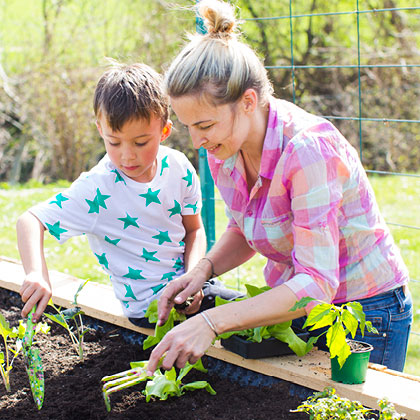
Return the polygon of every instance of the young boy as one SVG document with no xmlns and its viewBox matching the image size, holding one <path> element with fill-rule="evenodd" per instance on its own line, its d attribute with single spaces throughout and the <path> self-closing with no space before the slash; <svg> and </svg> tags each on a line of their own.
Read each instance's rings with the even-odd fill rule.
<svg viewBox="0 0 420 420">
<path fill-rule="evenodd" d="M 150 302 L 159 297 L 161 290 L 169 281 L 182 275 L 204 255 L 206 248 L 205 234 L 200 215 L 201 196 L 198 178 L 192 165 L 181 152 L 160 145 L 171 133 L 168 98 L 162 90 L 161 77 L 148 66 L 141 64 L 128 65 L 115 65 L 100 78 L 94 96 L 94 109 L 98 131 L 103 139 L 107 154 L 93 169 L 83 174 L 65 191 L 46 201 L 31 208 L 18 219 L 17 226 L 18 246 L 26 276 L 20 292 L 24 305 L 22 316 L 26 316 L 34 305 L 38 304 L 34 319 L 40 318 L 52 294 L 43 248 L 44 231 L 48 230 L 61 244 L 73 236 L 86 234 L 92 251 L 105 271 L 109 273 L 116 297 L 120 300 L 125 315 L 138 325 L 145 321 L 144 314 Z"/>
</svg>

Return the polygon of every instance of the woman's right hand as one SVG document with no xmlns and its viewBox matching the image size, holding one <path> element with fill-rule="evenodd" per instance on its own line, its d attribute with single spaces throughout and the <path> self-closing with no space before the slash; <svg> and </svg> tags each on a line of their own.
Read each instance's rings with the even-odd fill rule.
<svg viewBox="0 0 420 420">
<path fill-rule="evenodd" d="M 158 324 L 159 326 L 163 325 L 166 321 L 172 308 L 176 304 L 181 304 L 187 300 L 191 296 L 200 296 L 200 292 L 205 282 L 209 279 L 212 268 L 210 264 L 206 259 L 201 259 L 193 269 L 176 279 L 171 281 L 164 289 L 158 301 Z"/>
<path fill-rule="evenodd" d="M 45 280 L 42 273 L 36 272 L 27 274 L 20 289 L 20 293 L 22 300 L 25 304 L 21 313 L 22 317 L 26 317 L 35 304 L 38 305 L 33 317 L 34 322 L 36 322 L 41 318 L 42 314 L 47 306 L 52 294 L 51 286 L 48 280 Z"/>
</svg>

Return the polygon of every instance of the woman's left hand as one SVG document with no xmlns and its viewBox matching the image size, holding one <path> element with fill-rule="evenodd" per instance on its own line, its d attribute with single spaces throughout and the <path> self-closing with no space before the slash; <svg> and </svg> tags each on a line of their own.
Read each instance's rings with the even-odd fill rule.
<svg viewBox="0 0 420 420">
<path fill-rule="evenodd" d="M 175 366 L 178 368 L 184 367 L 186 363 L 195 364 L 203 355 L 210 346 L 215 337 L 215 335 L 202 316 L 198 314 L 192 317 L 178 325 L 168 332 L 152 352 L 148 363 L 147 374 L 152 376 L 157 367 L 162 356 L 166 353 L 162 362 L 162 368 L 168 370 Z"/>
</svg>

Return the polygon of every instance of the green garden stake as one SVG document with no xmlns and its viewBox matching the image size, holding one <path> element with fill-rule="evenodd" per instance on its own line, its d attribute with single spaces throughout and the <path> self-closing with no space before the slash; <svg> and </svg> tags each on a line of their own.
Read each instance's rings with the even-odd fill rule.
<svg viewBox="0 0 420 420">
<path fill-rule="evenodd" d="M 39 411 L 42 407 L 44 398 L 44 375 L 42 362 L 39 353 L 39 349 L 32 348 L 32 340 L 35 333 L 36 327 L 32 320 L 33 315 L 36 309 L 36 304 L 28 315 L 25 334 L 22 340 L 23 353 L 25 358 L 27 372 L 34 401 L 36 404 Z"/>
</svg>

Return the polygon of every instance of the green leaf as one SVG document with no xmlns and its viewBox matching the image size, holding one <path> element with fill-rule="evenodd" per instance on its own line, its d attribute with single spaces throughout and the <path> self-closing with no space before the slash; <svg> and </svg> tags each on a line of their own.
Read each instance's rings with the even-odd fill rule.
<svg viewBox="0 0 420 420">
<path fill-rule="evenodd" d="M 271 287 L 267 286 L 259 287 L 249 284 L 245 284 L 245 287 L 247 291 L 247 295 L 250 297 L 253 297 L 263 293 L 271 289 Z"/>
<path fill-rule="evenodd" d="M 68 325 L 65 321 L 64 317 L 63 317 L 59 314 L 55 315 L 46 313 L 44 313 L 45 316 L 54 322 L 56 322 L 67 330 L 69 330 L 69 326 Z"/>
<path fill-rule="evenodd" d="M 305 355 L 309 350 L 307 348 L 306 342 L 297 336 L 290 326 L 289 328 L 275 330 L 272 332 L 272 336 L 281 341 L 287 343 L 289 347 L 296 355 L 301 356 Z"/>
<path fill-rule="evenodd" d="M 76 306 L 76 307 L 69 308 L 62 311 L 61 312 L 61 316 L 67 320 L 72 319 L 73 321 L 75 317 L 80 314 L 81 315 L 85 314 L 84 313 L 81 309 L 81 308 Z"/>
<path fill-rule="evenodd" d="M 8 322 L 2 314 L 0 314 L 0 333 L 6 341 L 8 337 L 12 337 L 12 338 L 17 336 L 17 334 L 13 332 L 13 331 L 10 327 L 9 323 Z"/>
<path fill-rule="evenodd" d="M 150 401 L 151 397 L 156 397 L 162 400 L 166 400 L 170 396 L 182 395 L 180 388 L 176 382 L 168 379 L 165 375 L 161 374 L 156 374 L 153 379 L 148 381 L 145 388 L 143 392 L 146 396 L 146 402 Z"/>
<path fill-rule="evenodd" d="M 358 321 L 355 317 L 350 311 L 344 310 L 342 314 L 342 321 L 345 326 L 349 331 L 352 337 L 353 338 L 354 338 L 357 331 L 358 325 Z"/>
<path fill-rule="evenodd" d="M 362 305 L 358 302 L 350 302 L 345 305 L 345 306 L 348 311 L 349 312 L 354 316 L 358 323 L 360 323 L 360 328 L 362 336 L 364 335 L 365 321 L 365 313 L 364 313 Z"/>
<path fill-rule="evenodd" d="M 149 305 L 146 311 L 145 316 L 151 324 L 152 323 L 157 323 L 158 319 L 158 302 L 157 300 L 153 300 Z"/>
<path fill-rule="evenodd" d="M 79 286 L 74 296 L 74 298 L 73 302 L 71 302 L 72 305 L 77 306 L 77 302 L 78 296 L 81 291 L 90 280 L 91 279 L 87 279 L 80 285 Z"/>
<path fill-rule="evenodd" d="M 0 352 L 0 364 L 3 364 L 5 359 L 4 357 L 4 353 L 2 352 Z"/>
<path fill-rule="evenodd" d="M 304 297 L 295 303 L 295 305 L 288 311 L 296 311 L 297 309 L 301 309 L 306 307 L 308 303 L 312 301 L 316 301 L 316 299 L 311 297 Z"/>
<path fill-rule="evenodd" d="M 334 309 L 331 304 L 322 303 L 324 304 L 317 305 L 312 309 L 305 322 L 303 328 L 310 326 L 314 326 L 311 330 L 318 328 L 317 323 L 324 326 L 326 325 L 324 319 L 331 313 L 336 314 Z M 333 322 L 333 318 L 327 318 L 327 320 L 332 319 L 331 323 Z"/>
<path fill-rule="evenodd" d="M 153 336 L 149 336 L 144 342 L 143 345 L 143 349 L 145 350 L 159 343 L 163 338 L 167 332 L 171 330 L 174 326 L 174 315 L 176 311 L 172 309 L 167 320 L 165 324 L 159 327 L 157 323 L 155 327 L 155 332 Z"/>
<path fill-rule="evenodd" d="M 338 361 L 341 368 L 347 358 L 351 353 L 350 348 L 346 341 L 346 335 L 343 327 L 341 323 L 335 323 L 327 332 L 326 338 L 327 340 L 327 345 L 330 351 L 330 358 L 338 357 Z"/>
<path fill-rule="evenodd" d="M 200 389 L 205 389 L 212 395 L 216 395 L 216 392 L 207 381 L 196 381 L 184 385 L 181 387 L 181 391 L 185 390 L 188 391 Z"/>
</svg>

